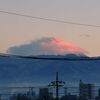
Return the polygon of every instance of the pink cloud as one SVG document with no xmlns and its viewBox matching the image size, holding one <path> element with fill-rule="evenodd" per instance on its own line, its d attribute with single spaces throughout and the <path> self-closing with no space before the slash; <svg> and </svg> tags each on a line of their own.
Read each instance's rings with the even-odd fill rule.
<svg viewBox="0 0 100 100">
<path fill-rule="evenodd" d="M 45 37 L 47 38 L 43 38 L 33 41 L 29 44 L 24 44 L 17 47 L 11 47 L 8 51 L 9 53 L 19 55 L 47 55 L 54 54 L 58 55 L 56 54 L 62 54 L 60 55 L 64 54 L 68 54 L 72 53 L 77 54 L 87 54 L 87 52 L 79 47 L 73 44 L 58 38 L 54 37 Z"/>
</svg>

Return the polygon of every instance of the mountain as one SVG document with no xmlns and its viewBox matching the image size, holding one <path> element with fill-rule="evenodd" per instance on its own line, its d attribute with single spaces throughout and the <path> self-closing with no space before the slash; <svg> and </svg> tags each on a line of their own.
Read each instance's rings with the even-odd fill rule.
<svg viewBox="0 0 100 100">
<path fill-rule="evenodd" d="M 59 78 L 64 81 L 71 82 L 78 82 L 80 79 L 89 82 L 95 82 L 99 83 L 100 81 L 100 60 L 95 60 L 77 61 L 57 60 L 51 60 L 33 59 L 25 58 L 16 56 L 8 55 L 0 55 L 0 85 L 15 84 L 41 84 L 45 83 L 46 84 L 54 80 L 55 80 L 55 74 L 58 70 L 59 74 Z M 68 55 L 44 55 L 38 56 L 36 57 L 51 58 L 67 58 L 74 59 L 72 58 L 78 59 L 82 59 L 87 58 L 85 59 L 90 59 L 90 57 L 84 56 L 86 55 L 80 55 L 70 54 Z M 29 57 L 32 58 L 32 56 Z M 91 59 L 95 59 L 93 58 L 91 58 Z"/>
</svg>

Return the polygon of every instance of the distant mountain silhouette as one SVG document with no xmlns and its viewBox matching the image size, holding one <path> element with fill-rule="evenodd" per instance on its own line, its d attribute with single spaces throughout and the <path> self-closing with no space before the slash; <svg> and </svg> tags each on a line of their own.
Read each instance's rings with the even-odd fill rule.
<svg viewBox="0 0 100 100">
<path fill-rule="evenodd" d="M 0 55 L 0 83 L 1 85 L 8 84 L 19 84 L 23 83 L 28 84 L 38 84 L 47 83 L 55 79 L 55 74 L 58 70 L 60 77 L 60 79 L 69 82 L 77 82 L 81 79 L 82 80 L 84 80 L 88 82 L 100 82 L 100 62 L 99 60 L 83 61 L 59 61 L 47 60 L 31 59 L 19 58 L 15 56 L 4 55 Z M 89 58 L 88 56 L 82 55 L 69 54 L 67 55 L 45 55 L 37 56 L 37 57 L 60 58 L 83 58 L 81 57 Z"/>
</svg>

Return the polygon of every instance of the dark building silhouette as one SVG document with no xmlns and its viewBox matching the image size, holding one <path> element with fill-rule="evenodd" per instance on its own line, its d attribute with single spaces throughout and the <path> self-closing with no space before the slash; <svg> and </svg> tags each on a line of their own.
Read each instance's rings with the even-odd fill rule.
<svg viewBox="0 0 100 100">
<path fill-rule="evenodd" d="M 39 93 L 39 100 L 52 100 L 53 98 L 53 97 L 52 93 L 49 93 L 49 89 L 47 88 L 40 88 Z"/>
<path fill-rule="evenodd" d="M 94 99 L 96 100 L 100 100 L 100 88 L 98 91 L 98 96 Z"/>
<path fill-rule="evenodd" d="M 9 99 L 12 100 L 32 100 L 29 98 L 28 97 L 26 94 L 16 94 L 18 95 L 14 95 Z"/>
<path fill-rule="evenodd" d="M 36 100 L 36 94 L 33 90 L 33 88 L 30 88 L 28 92 L 27 93 L 27 97 L 31 99 L 29 100 Z"/>
<path fill-rule="evenodd" d="M 98 95 L 100 98 L 100 88 L 98 91 Z"/>
<path fill-rule="evenodd" d="M 80 80 L 79 87 L 79 95 L 82 100 L 82 98 L 86 99 L 90 99 L 94 98 L 94 85 L 92 84 L 86 84 L 81 81 L 83 80 Z"/>
<path fill-rule="evenodd" d="M 78 100 L 78 99 L 77 95 L 71 95 L 69 92 L 68 95 L 66 95 L 60 98 L 62 99 L 59 100 Z"/>
</svg>

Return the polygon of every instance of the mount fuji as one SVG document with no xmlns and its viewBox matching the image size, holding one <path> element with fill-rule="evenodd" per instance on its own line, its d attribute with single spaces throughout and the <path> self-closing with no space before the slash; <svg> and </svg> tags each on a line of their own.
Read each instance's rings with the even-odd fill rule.
<svg viewBox="0 0 100 100">
<path fill-rule="evenodd" d="M 58 72 L 59 72 L 59 78 L 62 80 L 69 82 L 78 82 L 80 79 L 89 82 L 95 82 L 99 83 L 100 81 L 100 60 L 95 60 L 77 61 L 71 61 L 61 60 L 63 61 L 57 60 L 48 60 L 36 59 L 31 59 L 21 58 L 16 56 L 8 55 L 2 55 L 1 53 L 0 58 L 0 85 L 17 84 L 28 84 L 26 85 L 33 84 L 46 84 L 53 80 L 55 80 L 55 73 Z M 76 59 L 84 58 L 84 57 L 88 59 L 89 58 L 93 59 L 91 57 L 87 57 L 83 55 L 67 54 L 69 55 L 46 55 L 38 56 L 36 57 L 57 58 L 78 58 Z M 30 57 L 32 58 L 32 56 Z M 99 58 L 98 56 L 97 58 Z"/>
</svg>

